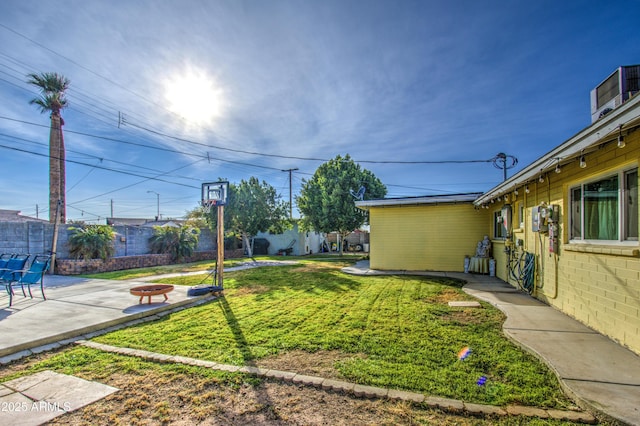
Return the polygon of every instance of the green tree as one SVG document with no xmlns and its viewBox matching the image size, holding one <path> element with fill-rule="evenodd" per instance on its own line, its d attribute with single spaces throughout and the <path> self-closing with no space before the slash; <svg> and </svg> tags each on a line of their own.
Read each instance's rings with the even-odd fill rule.
<svg viewBox="0 0 640 426">
<path fill-rule="evenodd" d="M 180 260 L 191 255 L 197 246 L 200 232 L 199 229 L 188 226 L 175 227 L 165 226 L 154 226 L 154 234 L 149 240 L 150 248 L 153 253 L 169 253 L 174 260 Z"/>
<path fill-rule="evenodd" d="M 210 227 L 209 215 L 199 206 L 191 210 L 187 210 L 185 214 L 186 221 L 185 222 L 186 226 L 189 226 L 193 228 L 203 229 L 204 228 Z"/>
<path fill-rule="evenodd" d="M 111 226 L 107 225 L 87 225 L 80 227 L 70 227 L 69 229 L 72 233 L 68 239 L 69 254 L 76 259 L 101 259 L 105 260 L 113 255 L 115 250 L 114 245 L 115 232 Z"/>
<path fill-rule="evenodd" d="M 230 184 L 227 202 L 224 211 L 224 222 L 225 230 L 240 236 L 250 257 L 253 253 L 252 239 L 259 232 L 268 232 L 279 233 L 290 227 L 288 206 L 287 202 L 282 201 L 281 197 L 273 187 L 264 181 L 260 182 L 256 177 L 252 177 L 247 181 L 243 180 L 238 184 Z M 214 206 L 211 210 L 210 219 L 214 229 L 217 222 L 217 210 Z"/>
<path fill-rule="evenodd" d="M 30 104 L 38 105 L 42 113 L 51 112 L 50 119 L 51 119 L 49 140 L 50 158 L 49 172 L 50 190 L 49 210 L 50 222 L 55 222 L 58 205 L 60 209 L 60 223 L 66 223 L 65 179 L 65 149 L 62 128 L 64 121 L 61 116 L 61 112 L 68 104 L 65 93 L 69 86 L 70 80 L 60 74 L 48 72 L 39 74 L 32 73 L 27 75 L 28 83 L 40 88 L 40 96 L 31 100 Z"/>
<path fill-rule="evenodd" d="M 363 169 L 350 158 L 348 153 L 344 158 L 339 155 L 335 158 L 321 165 L 310 180 L 303 179 L 303 183 L 300 195 L 296 197 L 297 206 L 303 216 L 302 221 L 303 227 L 324 233 L 337 232 L 341 235 L 342 242 L 350 233 L 359 228 L 367 222 L 367 213 L 355 206 L 356 199 L 363 189 L 362 199 L 372 199 L 383 198 L 387 192 L 386 188 L 378 178 L 370 171 Z M 345 245 L 341 244 L 341 255 Z"/>
</svg>

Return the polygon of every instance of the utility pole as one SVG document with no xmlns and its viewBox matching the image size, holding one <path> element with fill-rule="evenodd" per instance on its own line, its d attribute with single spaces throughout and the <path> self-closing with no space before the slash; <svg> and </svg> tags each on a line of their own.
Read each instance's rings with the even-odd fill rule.
<svg viewBox="0 0 640 426">
<path fill-rule="evenodd" d="M 289 194 L 290 214 L 290 219 L 292 219 L 292 172 L 300 169 L 296 168 L 292 168 L 290 169 L 281 170 L 281 171 L 290 173 L 289 174 Z"/>
<path fill-rule="evenodd" d="M 159 221 L 160 219 L 160 194 L 155 191 L 149 190 L 148 189 L 147 193 L 155 193 L 157 197 L 157 212 L 156 221 Z"/>
<path fill-rule="evenodd" d="M 514 167 L 519 163 L 516 157 L 500 152 L 491 160 L 496 168 L 502 169 L 503 173 L 503 181 L 507 181 L 507 170 Z"/>
</svg>

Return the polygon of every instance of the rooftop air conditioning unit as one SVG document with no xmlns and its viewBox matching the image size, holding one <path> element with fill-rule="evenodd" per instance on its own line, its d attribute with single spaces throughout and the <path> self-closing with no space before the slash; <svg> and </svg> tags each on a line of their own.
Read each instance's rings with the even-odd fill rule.
<svg viewBox="0 0 640 426">
<path fill-rule="evenodd" d="M 591 117 L 593 123 L 622 104 L 635 94 L 640 91 L 640 65 L 633 65 L 619 67 L 594 89 L 591 92 Z"/>
</svg>

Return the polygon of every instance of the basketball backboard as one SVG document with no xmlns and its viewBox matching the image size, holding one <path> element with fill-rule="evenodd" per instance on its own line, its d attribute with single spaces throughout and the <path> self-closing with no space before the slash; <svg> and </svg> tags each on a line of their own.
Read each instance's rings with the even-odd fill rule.
<svg viewBox="0 0 640 426">
<path fill-rule="evenodd" d="M 229 182 L 225 181 L 219 181 L 221 182 L 203 183 L 202 186 L 202 205 L 226 205 L 228 196 L 228 192 Z"/>
</svg>

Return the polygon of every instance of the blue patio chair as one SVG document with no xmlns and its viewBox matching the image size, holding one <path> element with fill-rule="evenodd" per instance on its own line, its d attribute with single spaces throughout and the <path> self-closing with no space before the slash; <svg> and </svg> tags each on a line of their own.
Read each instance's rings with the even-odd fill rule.
<svg viewBox="0 0 640 426">
<path fill-rule="evenodd" d="M 10 258 L 14 256 L 12 254 L 2 253 L 4 254 L 0 254 L 0 270 L 6 267 Z"/>
<path fill-rule="evenodd" d="M 27 296 L 23 287 L 27 286 L 30 298 L 34 298 L 31 291 L 31 285 L 39 285 L 42 293 L 43 300 L 46 300 L 43 285 L 43 279 L 44 275 L 48 269 L 51 260 L 50 256 L 44 255 L 36 255 L 28 269 L 20 271 L 18 276 L 13 281 L 5 281 L 5 287 L 9 295 L 9 306 L 11 306 L 14 293 L 13 291 L 13 287 L 20 286 L 25 297 Z"/>
<path fill-rule="evenodd" d="M 26 264 L 29 257 L 29 254 L 14 254 L 8 260 L 6 264 L 3 268 L 0 268 L 0 281 L 5 283 L 13 281 L 17 279 L 21 274 L 22 270 L 24 270 Z"/>
</svg>

